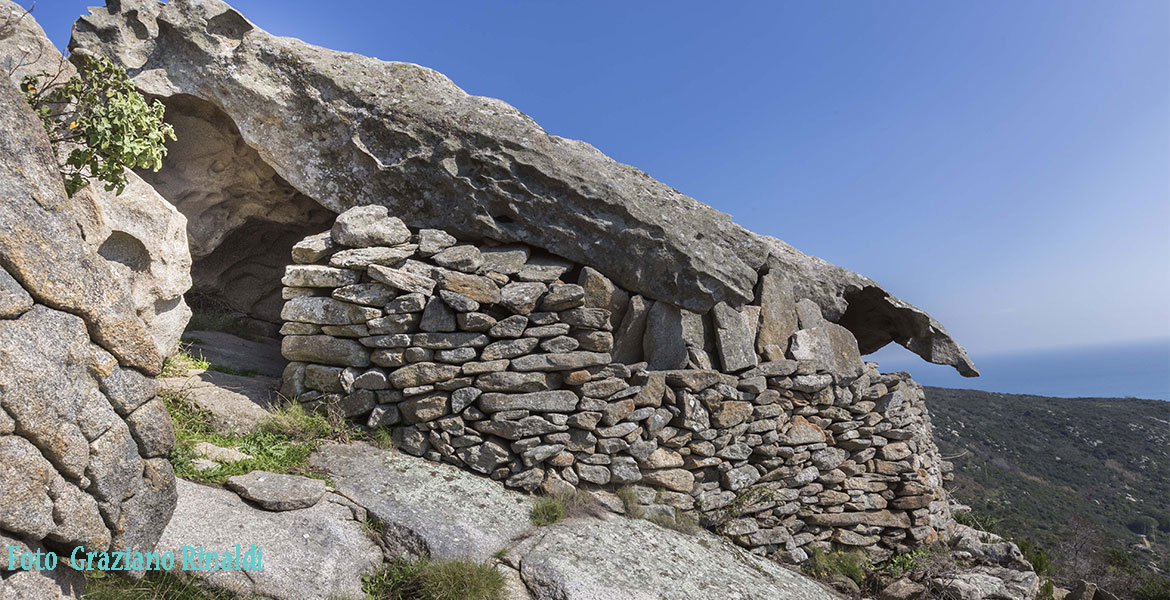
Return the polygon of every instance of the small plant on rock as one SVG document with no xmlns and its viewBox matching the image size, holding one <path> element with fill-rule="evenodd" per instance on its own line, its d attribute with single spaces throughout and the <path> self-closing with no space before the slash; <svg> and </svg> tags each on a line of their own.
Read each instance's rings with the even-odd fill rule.
<svg viewBox="0 0 1170 600">
<path fill-rule="evenodd" d="M 530 512 L 531 521 L 538 526 L 545 526 L 553 524 L 564 519 L 567 513 L 566 503 L 563 499 L 557 496 L 548 496 L 538 499 Z"/>
<path fill-rule="evenodd" d="M 503 596 L 505 585 L 504 579 L 494 565 L 464 560 L 438 560 L 421 558 L 414 562 L 399 558 L 364 578 L 363 590 L 370 598 L 378 600 L 500 600 Z"/>
<path fill-rule="evenodd" d="M 60 74 L 41 73 L 26 75 L 21 82 L 22 91 L 46 130 L 55 153 L 67 152 L 62 170 L 66 191 L 70 197 L 95 178 L 105 183 L 105 189 L 121 193 L 128 182 L 124 169 L 140 168 L 160 169 L 166 152 L 165 140 L 176 140 L 173 128 L 163 120 L 165 108 L 157 99 L 150 104 L 134 87 L 124 70 L 104 58 L 85 54 L 75 54 L 72 58 L 78 72 L 64 82 L 59 82 Z"/>
</svg>

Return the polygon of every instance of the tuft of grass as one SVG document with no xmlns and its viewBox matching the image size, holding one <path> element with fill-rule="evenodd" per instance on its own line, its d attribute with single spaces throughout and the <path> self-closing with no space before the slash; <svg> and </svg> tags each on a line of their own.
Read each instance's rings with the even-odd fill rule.
<svg viewBox="0 0 1170 600">
<path fill-rule="evenodd" d="M 805 573 L 813 576 L 822 578 L 832 575 L 843 575 L 859 585 L 865 584 L 869 562 L 865 554 L 858 550 L 845 551 L 835 550 L 827 552 L 819 548 L 812 548 L 809 554 L 809 558 L 802 567 Z"/>
<path fill-rule="evenodd" d="M 644 512 L 637 496 L 637 492 L 631 486 L 627 485 L 621 487 L 616 490 L 615 494 L 622 502 L 627 516 L 635 519 L 644 517 Z"/>
<path fill-rule="evenodd" d="M 372 599 L 383 600 L 502 600 L 505 588 L 504 578 L 493 565 L 464 560 L 435 560 L 423 558 L 413 562 L 399 559 L 364 577 L 363 591 Z"/>
<path fill-rule="evenodd" d="M 269 408 L 270 414 L 260 425 L 261 431 L 304 442 L 325 439 L 335 439 L 340 435 L 339 430 L 345 427 L 344 423 L 333 423 L 325 416 L 307 411 L 301 404 L 294 402 L 285 402 Z"/>
<path fill-rule="evenodd" d="M 385 427 L 377 427 L 369 432 L 368 435 L 371 443 L 377 447 L 384 450 L 393 450 L 396 448 L 391 431 Z"/>
<path fill-rule="evenodd" d="M 209 591 L 196 587 L 193 581 L 168 572 L 149 572 L 141 580 L 134 582 L 119 576 L 98 571 L 87 571 L 86 575 L 85 600 L 238 600 L 238 596 L 220 591 Z"/>
<path fill-rule="evenodd" d="M 160 377 L 180 377 L 188 375 L 192 370 L 204 370 L 208 369 L 212 366 L 210 362 L 204 359 L 201 354 L 197 357 L 190 352 L 189 346 L 181 346 L 177 353 L 165 359 Z"/>
<path fill-rule="evenodd" d="M 567 513 L 567 509 L 565 500 L 558 496 L 547 496 L 539 499 L 530 511 L 530 518 L 533 523 L 538 526 L 545 526 L 553 524 L 564 519 Z"/>
<path fill-rule="evenodd" d="M 220 484 L 233 475 L 245 474 L 254 470 L 296 474 L 317 478 L 324 478 L 306 467 L 308 458 L 324 438 L 328 438 L 332 431 L 328 424 L 321 426 L 322 418 L 289 411 L 277 414 L 280 425 L 274 425 L 271 419 L 263 424 L 260 430 L 243 436 L 230 436 L 217 433 L 211 425 L 210 414 L 196 406 L 182 391 L 168 389 L 160 392 L 174 425 L 176 444 L 169 458 L 178 476 L 188 480 Z M 236 447 L 254 458 L 218 467 L 207 471 L 197 471 L 192 464 L 193 460 L 198 457 L 194 450 L 196 443 L 205 441 L 223 447 Z"/>
</svg>

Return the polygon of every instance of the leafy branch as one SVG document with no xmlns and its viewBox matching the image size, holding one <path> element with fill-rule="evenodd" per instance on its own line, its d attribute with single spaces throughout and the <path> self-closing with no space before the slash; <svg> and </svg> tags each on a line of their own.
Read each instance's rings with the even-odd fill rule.
<svg viewBox="0 0 1170 600">
<path fill-rule="evenodd" d="M 120 194 L 127 184 L 126 168 L 160 169 L 166 152 L 165 141 L 176 139 L 173 128 L 163 120 L 165 108 L 157 99 L 150 103 L 134 88 L 125 70 L 104 58 L 85 54 L 75 54 L 72 58 L 78 73 L 61 83 L 62 70 L 55 74 L 43 72 L 27 75 L 21 80 L 21 90 L 46 129 L 55 153 L 68 152 L 61 169 L 67 194 L 71 197 L 94 177 L 105 183 L 105 189 Z"/>
</svg>

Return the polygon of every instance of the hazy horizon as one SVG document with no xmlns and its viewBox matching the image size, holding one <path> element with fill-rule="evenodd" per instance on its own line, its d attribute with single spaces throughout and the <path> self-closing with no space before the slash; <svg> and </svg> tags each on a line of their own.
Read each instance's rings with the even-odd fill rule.
<svg viewBox="0 0 1170 600">
<path fill-rule="evenodd" d="M 1170 334 L 1170 52 L 1170 4 L 1143 0 L 1118 4 L 1055 2 L 789 4 L 720 6 L 698 3 L 485 4 L 469 2 L 393 5 L 342 0 L 325 12 L 317 2 L 237 0 L 233 5 L 261 28 L 328 47 L 435 67 L 471 93 L 501 98 L 532 116 L 551 133 L 583 140 L 722 211 L 759 233 L 777 236 L 801 250 L 864 274 L 935 316 L 975 356 L 1030 348 L 1077 348 Z M 65 46 L 72 22 L 93 0 L 38 2 L 34 15 L 58 45 Z"/>
</svg>

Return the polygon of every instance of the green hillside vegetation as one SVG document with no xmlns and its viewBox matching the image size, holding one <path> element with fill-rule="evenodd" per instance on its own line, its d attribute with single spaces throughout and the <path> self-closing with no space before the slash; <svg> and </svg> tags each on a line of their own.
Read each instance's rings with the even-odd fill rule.
<svg viewBox="0 0 1170 600">
<path fill-rule="evenodd" d="M 927 400 L 939 450 L 955 464 L 955 479 L 950 486 L 955 498 L 973 509 L 969 518 L 985 528 L 1019 541 L 1028 542 L 1051 559 L 1050 575 L 1065 582 L 1074 577 L 1114 580 L 1141 579 L 1148 573 L 1170 573 L 1170 403 L 1153 400 L 1106 398 L 1057 398 L 926 387 Z"/>
</svg>

